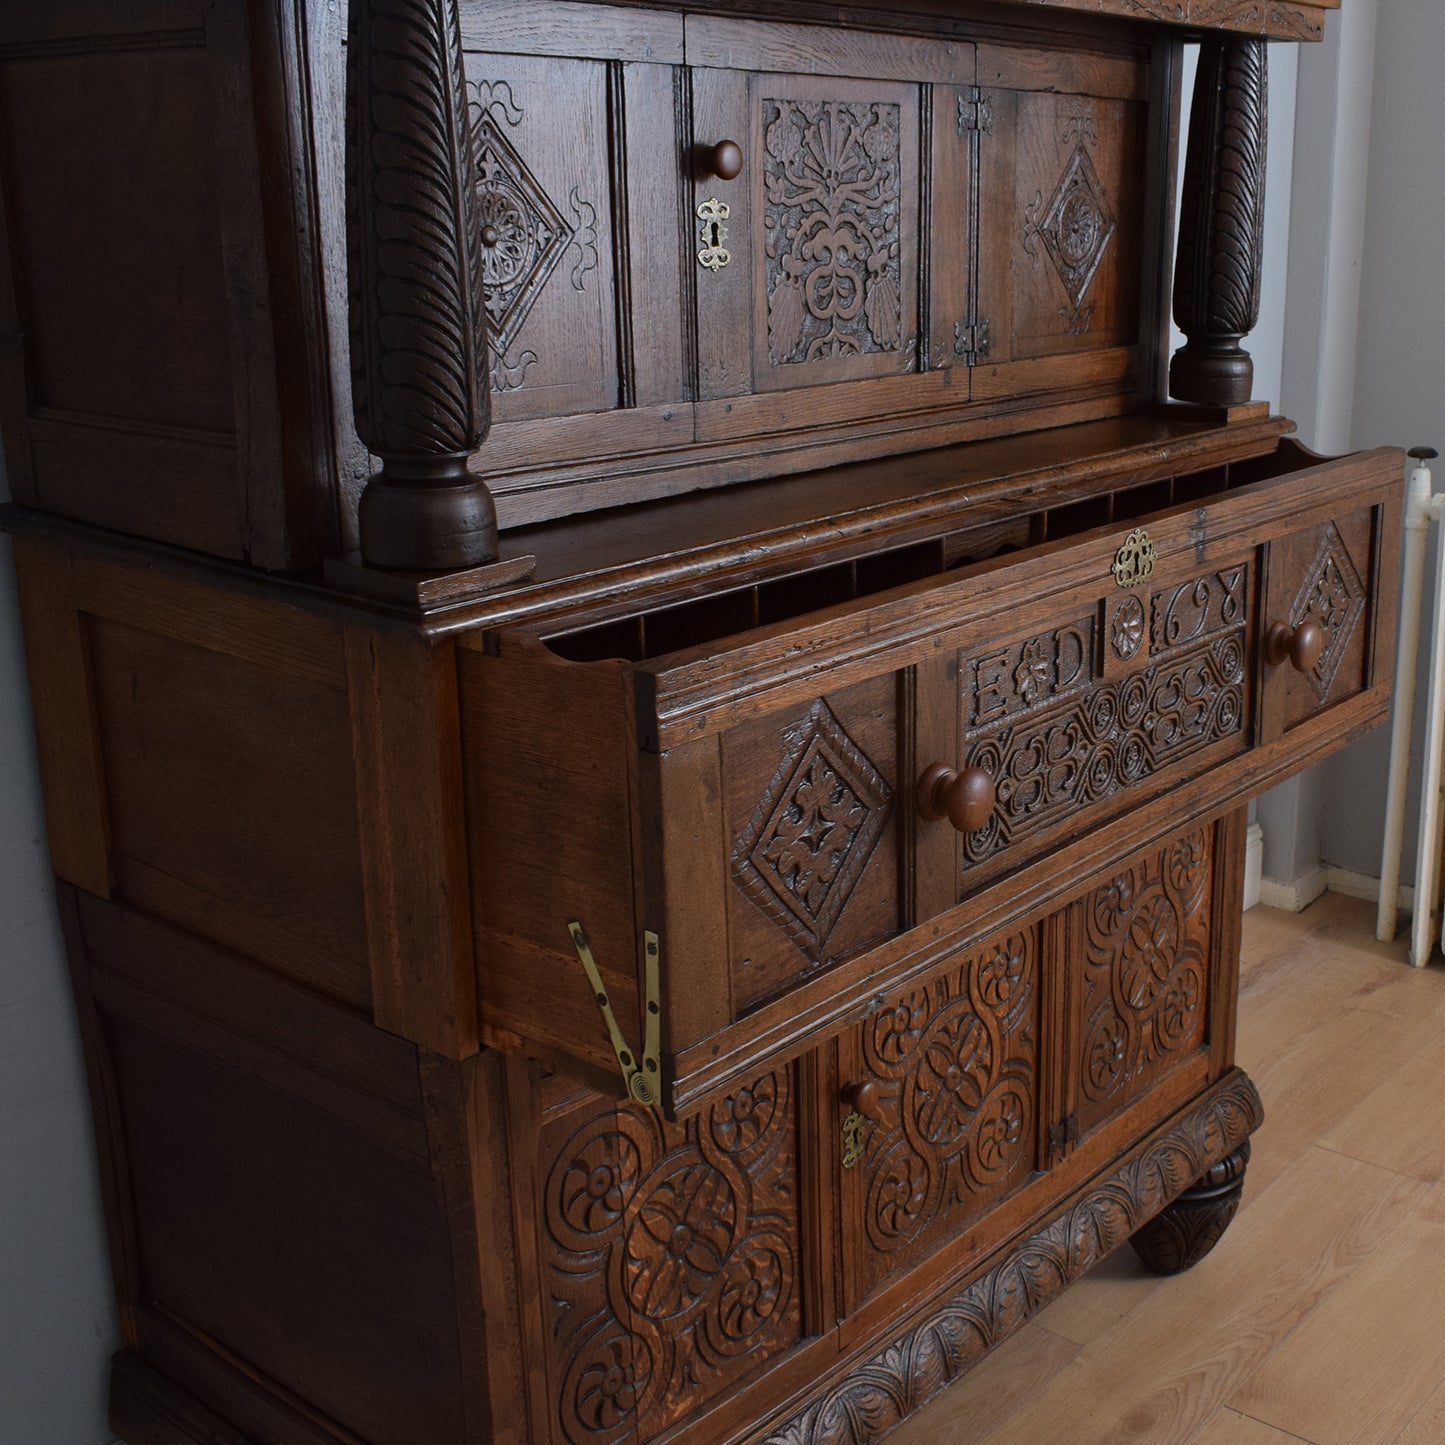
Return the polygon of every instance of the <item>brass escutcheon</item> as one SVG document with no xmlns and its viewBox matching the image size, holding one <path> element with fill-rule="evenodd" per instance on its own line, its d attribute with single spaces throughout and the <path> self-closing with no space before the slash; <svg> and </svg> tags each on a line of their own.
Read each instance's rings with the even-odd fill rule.
<svg viewBox="0 0 1445 1445">
<path fill-rule="evenodd" d="M 696 213 L 701 223 L 699 234 L 702 248 L 697 252 L 699 264 L 715 273 L 726 267 L 731 261 L 731 255 L 724 245 L 727 238 L 727 228 L 724 223 L 730 219 L 730 205 L 716 198 L 710 198 L 698 205 Z"/>
<path fill-rule="evenodd" d="M 846 1115 L 842 1123 L 843 1153 L 841 1164 L 844 1169 L 852 1169 L 862 1160 L 865 1151 L 867 1122 L 863 1116 L 855 1110 Z"/>
<path fill-rule="evenodd" d="M 1156 550 L 1146 530 L 1139 528 L 1131 532 L 1116 554 L 1111 570 L 1119 588 L 1131 588 L 1146 580 L 1151 576 L 1157 561 Z"/>
</svg>

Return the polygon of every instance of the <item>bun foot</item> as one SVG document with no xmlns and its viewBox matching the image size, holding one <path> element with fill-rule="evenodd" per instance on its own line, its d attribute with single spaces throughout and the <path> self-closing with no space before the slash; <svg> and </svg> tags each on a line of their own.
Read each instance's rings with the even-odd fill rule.
<svg viewBox="0 0 1445 1445">
<path fill-rule="evenodd" d="M 1131 1243 L 1146 1267 L 1159 1274 L 1172 1275 L 1192 1268 L 1214 1248 L 1235 1216 L 1241 1200 L 1246 1168 L 1250 1155 L 1249 1140 L 1212 1167 L 1200 1179 L 1132 1236 Z"/>
</svg>

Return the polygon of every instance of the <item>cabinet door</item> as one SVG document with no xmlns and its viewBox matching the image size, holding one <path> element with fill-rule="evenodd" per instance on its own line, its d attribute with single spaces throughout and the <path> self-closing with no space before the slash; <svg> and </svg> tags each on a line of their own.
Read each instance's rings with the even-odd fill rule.
<svg viewBox="0 0 1445 1445">
<path fill-rule="evenodd" d="M 980 145 L 980 315 L 987 323 L 987 352 L 973 376 L 976 400 L 1044 390 L 1092 387 L 1118 390 L 1144 377 L 1137 348 L 1159 252 L 1159 237 L 1145 237 L 1146 217 L 1160 215 L 1147 127 L 1150 66 L 1134 59 L 984 45 L 979 52 L 980 88 L 989 126 Z"/>
<path fill-rule="evenodd" d="M 918 985 L 887 999 L 869 1019 L 841 1037 L 839 1065 L 846 1109 L 856 1109 L 863 1138 L 861 1157 L 842 1155 L 838 1177 L 844 1232 L 846 1302 L 850 1311 L 884 1281 L 940 1246 L 1026 1183 L 1039 1161 L 1039 1020 L 1042 972 L 1041 927 L 1030 925 L 988 941 Z"/>
<path fill-rule="evenodd" d="M 973 46 L 786 26 L 744 26 L 711 19 L 689 27 L 689 60 L 702 59 L 694 74 L 694 211 L 700 396 L 708 399 L 910 376 L 927 367 L 936 350 L 939 365 L 953 365 L 953 327 L 966 321 L 970 245 L 967 208 L 969 151 L 959 119 L 962 88 L 972 80 Z M 776 406 L 723 409 L 736 424 L 749 415 L 770 427 L 819 418 Z M 716 146 L 728 139 L 739 147 L 743 164 L 734 176 L 715 164 Z M 885 392 L 848 390 L 852 415 L 883 408 Z"/>
<path fill-rule="evenodd" d="M 798 1116 L 795 1069 L 766 1071 L 680 1126 L 663 1123 L 654 1112 L 616 1102 L 538 1075 L 512 1092 L 515 1157 L 532 1165 L 518 1170 L 515 1201 L 520 1235 L 532 1239 L 524 1257 L 536 1262 L 518 1282 L 529 1320 L 535 1409 L 541 1424 L 532 1438 L 554 1445 L 619 1445 L 660 1436 L 722 1393 L 743 1386 L 803 1338 L 803 1240 L 800 1233 Z"/>
</svg>

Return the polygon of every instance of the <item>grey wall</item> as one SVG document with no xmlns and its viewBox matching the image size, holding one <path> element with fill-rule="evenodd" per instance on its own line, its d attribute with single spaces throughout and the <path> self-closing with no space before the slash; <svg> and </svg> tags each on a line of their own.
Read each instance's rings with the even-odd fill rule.
<svg viewBox="0 0 1445 1445">
<path fill-rule="evenodd" d="M 1304 48 L 1299 64 L 1295 167 L 1282 392 L 1283 410 L 1299 422 L 1302 440 L 1322 451 L 1337 452 L 1383 444 L 1445 446 L 1445 94 L 1438 82 L 1439 60 L 1445 53 L 1445 7 L 1437 0 L 1351 0 L 1338 15 L 1331 15 L 1324 45 Z M 1320 863 L 1378 877 L 1389 734 L 1383 727 L 1259 804 L 1266 835 L 1265 872 L 1280 881 L 1293 881 Z M 1405 878 L 1413 874 L 1415 815 L 1407 821 Z M 1424 697 L 1416 701 L 1417 756 Z M 1445 475 L 1437 471 L 1437 489 L 1445 489 Z"/>
<path fill-rule="evenodd" d="M 117 1343 L 78 1035 L 59 936 L 48 864 L 8 539 L 0 539 L 0 1440 L 15 1445 L 101 1445 L 111 1439 L 104 1413 L 105 1362 Z"/>
</svg>

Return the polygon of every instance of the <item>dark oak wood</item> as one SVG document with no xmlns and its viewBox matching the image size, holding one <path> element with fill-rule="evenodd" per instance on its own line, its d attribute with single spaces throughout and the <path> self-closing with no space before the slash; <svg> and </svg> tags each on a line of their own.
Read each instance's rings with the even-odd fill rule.
<svg viewBox="0 0 1445 1445">
<path fill-rule="evenodd" d="M 1204 0 L 594 3 L 590 0 L 145 0 L 121 15 L 73 0 L 0 18 L 0 411 L 50 841 L 90 1078 L 123 1343 L 111 1375 L 112 1427 L 136 1445 L 869 1445 L 1127 1236 L 1159 1268 L 1188 1267 L 1228 1224 L 1261 1104 L 1233 1063 L 1247 798 L 1378 723 L 1390 696 L 1401 454 L 1314 457 L 1239 383 L 1256 281 L 1264 36 L 1317 34 L 1320 6 Z M 1176 291 L 1190 341 L 1175 381 L 1209 406 L 1160 404 L 1183 25 L 1209 32 Z M 342 30 L 349 20 L 350 229 L 343 225 Z"/>
</svg>

